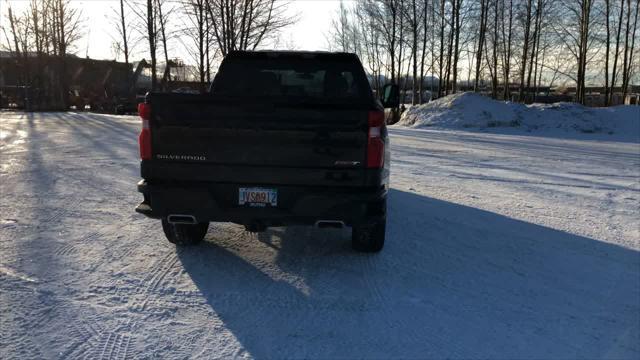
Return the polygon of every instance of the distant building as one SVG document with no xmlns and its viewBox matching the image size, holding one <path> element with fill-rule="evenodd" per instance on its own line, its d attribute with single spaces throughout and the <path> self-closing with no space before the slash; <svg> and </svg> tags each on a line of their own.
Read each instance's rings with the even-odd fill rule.
<svg viewBox="0 0 640 360">
<path fill-rule="evenodd" d="M 18 57 L 6 52 L 0 52 L 0 90 L 4 99 L 4 103 L 35 110 L 41 109 L 56 110 L 63 110 L 68 106 L 76 106 L 84 108 L 85 104 L 95 107 L 103 104 L 112 103 L 114 98 L 127 96 L 130 90 L 130 78 L 132 71 L 132 65 L 114 61 L 80 58 L 74 55 L 68 55 L 63 58 L 51 55 L 30 53 Z"/>
<path fill-rule="evenodd" d="M 52 55 L 30 53 L 16 57 L 15 54 L 4 51 L 0 53 L 0 94 L 2 98 L 1 107 L 9 106 L 37 110 L 65 110 L 71 108 L 79 110 L 89 109 L 102 112 L 121 112 L 123 107 L 131 111 L 135 111 L 135 106 L 151 87 L 151 73 L 149 64 L 144 60 L 128 64 L 111 60 L 98 60 L 68 55 L 63 59 Z M 158 91 L 172 91 L 179 88 L 183 92 L 200 90 L 200 82 L 194 81 L 194 67 L 185 65 L 178 59 L 166 63 L 159 63 L 157 67 Z"/>
</svg>

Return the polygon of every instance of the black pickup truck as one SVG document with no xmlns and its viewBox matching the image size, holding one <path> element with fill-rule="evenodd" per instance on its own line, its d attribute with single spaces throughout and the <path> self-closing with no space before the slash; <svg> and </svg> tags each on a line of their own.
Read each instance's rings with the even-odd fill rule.
<svg viewBox="0 0 640 360">
<path fill-rule="evenodd" d="M 207 94 L 150 93 L 139 107 L 143 127 L 139 137 L 142 179 L 137 185 L 144 198 L 135 211 L 160 220 L 168 241 L 180 245 L 194 244 L 204 239 L 210 221 L 243 224 L 249 232 L 259 232 L 271 226 L 310 225 L 321 227 L 352 226 L 352 245 L 354 249 L 367 252 L 378 252 L 384 246 L 390 159 L 384 107 L 396 107 L 399 99 L 397 86 L 388 84 L 383 90 L 384 98 L 379 102 L 373 95 L 363 67 L 356 55 L 345 53 L 307 52 L 240 51 L 227 54 Z"/>
</svg>

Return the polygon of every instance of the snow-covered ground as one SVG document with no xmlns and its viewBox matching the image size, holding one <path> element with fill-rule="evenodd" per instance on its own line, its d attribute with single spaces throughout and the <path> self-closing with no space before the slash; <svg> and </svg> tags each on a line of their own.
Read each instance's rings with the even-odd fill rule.
<svg viewBox="0 0 640 360">
<path fill-rule="evenodd" d="M 515 134 L 524 133 L 561 138 L 598 139 L 613 141 L 640 141 L 640 106 L 619 106 L 604 108 L 592 108 L 573 103 L 538 104 L 526 105 L 510 102 L 496 101 L 478 94 L 468 92 L 451 95 L 423 105 L 410 107 L 402 116 L 399 125 L 415 128 L 460 129 L 479 129 L 487 132 Z"/>
<path fill-rule="evenodd" d="M 285 358 L 640 358 L 640 145 L 634 141 L 612 141 L 603 133 L 599 139 L 565 139 L 540 133 L 499 134 L 480 131 L 391 128 L 393 159 L 387 246 L 379 255 L 363 255 L 350 251 L 348 230 L 321 230 L 298 227 L 273 229 L 261 235 L 250 235 L 237 225 L 214 224 L 202 246 L 178 250 L 164 239 L 159 223 L 132 212 L 141 198 L 134 188 L 139 176 L 136 139 L 139 124 L 135 117 L 63 113 L 35 114 L 0 112 L 0 359 L 51 358 L 223 358 L 234 357 Z"/>
</svg>

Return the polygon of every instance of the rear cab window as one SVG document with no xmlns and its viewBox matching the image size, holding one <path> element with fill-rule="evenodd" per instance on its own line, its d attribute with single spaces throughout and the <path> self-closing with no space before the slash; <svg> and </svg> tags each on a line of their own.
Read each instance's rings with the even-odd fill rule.
<svg viewBox="0 0 640 360">
<path fill-rule="evenodd" d="M 312 55 L 307 56 L 284 54 L 272 54 L 266 52 L 247 55 L 242 53 L 226 57 L 212 85 L 211 94 L 239 97 L 257 97 L 296 102 L 325 103 L 370 103 L 372 99 L 372 93 L 363 68 L 356 56 L 346 54 L 337 56 L 321 55 L 316 56 Z"/>
</svg>

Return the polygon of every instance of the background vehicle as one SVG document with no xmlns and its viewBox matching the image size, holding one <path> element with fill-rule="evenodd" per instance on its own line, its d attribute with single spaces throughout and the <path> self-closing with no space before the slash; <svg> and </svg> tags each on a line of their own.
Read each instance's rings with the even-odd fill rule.
<svg viewBox="0 0 640 360">
<path fill-rule="evenodd" d="M 225 58 L 208 94 L 150 94 L 139 108 L 143 123 L 140 142 L 142 180 L 137 186 L 145 198 L 136 211 L 160 220 L 167 238 L 177 244 L 191 244 L 202 240 L 211 221 L 226 221 L 242 224 L 250 231 L 261 231 L 270 226 L 304 224 L 322 227 L 352 226 L 352 247 L 364 251 L 380 251 L 384 244 L 390 157 L 382 104 L 374 98 L 360 61 L 355 54 L 302 52 L 233 52 Z M 387 85 L 384 90 L 385 106 L 398 106 L 398 92 L 395 86 Z"/>
</svg>

